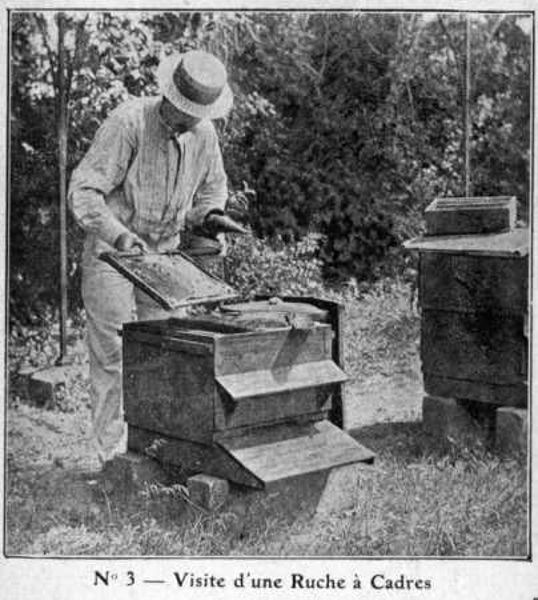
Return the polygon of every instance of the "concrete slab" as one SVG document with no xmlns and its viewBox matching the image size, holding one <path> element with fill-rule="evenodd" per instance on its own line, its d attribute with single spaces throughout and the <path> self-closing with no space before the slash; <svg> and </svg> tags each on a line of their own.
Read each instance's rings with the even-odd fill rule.
<svg viewBox="0 0 538 600">
<path fill-rule="evenodd" d="M 455 399 L 432 396 L 424 396 L 423 401 L 423 427 L 426 432 L 439 437 L 440 441 L 462 444 L 475 443 L 479 441 L 486 441 L 490 439 L 495 409 L 491 406 L 477 406 L 478 403 Z"/>
<path fill-rule="evenodd" d="M 528 410 L 509 407 L 502 407 L 496 410 L 495 443 L 495 447 L 497 451 L 504 454 L 517 453 L 527 453 L 528 414 Z"/>
</svg>

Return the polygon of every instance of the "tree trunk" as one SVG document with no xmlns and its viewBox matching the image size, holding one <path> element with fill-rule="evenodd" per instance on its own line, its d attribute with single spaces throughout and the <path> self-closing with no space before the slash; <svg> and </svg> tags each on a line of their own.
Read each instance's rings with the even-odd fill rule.
<svg viewBox="0 0 538 600">
<path fill-rule="evenodd" d="M 464 193 L 464 197 L 470 197 L 472 193 L 471 188 L 470 159 L 471 116 L 470 104 L 471 98 L 471 27 L 470 14 L 465 14 L 465 32 L 464 36 L 465 44 L 463 65 L 464 63 L 463 76 L 463 97 L 462 101 L 463 115 L 463 139 L 464 161 L 463 169 Z"/>
<path fill-rule="evenodd" d="M 67 136 L 68 132 L 67 105 L 67 89 L 65 77 L 65 49 L 64 45 L 65 29 L 65 17 L 64 13 L 58 13 L 57 19 L 58 31 L 58 45 L 57 110 L 58 161 L 59 167 L 59 185 L 60 269 L 60 354 L 57 361 L 58 364 L 65 364 L 66 360 L 67 316 L 67 228 L 66 222 L 67 204 L 66 194 L 67 186 L 66 176 L 67 164 Z"/>
</svg>

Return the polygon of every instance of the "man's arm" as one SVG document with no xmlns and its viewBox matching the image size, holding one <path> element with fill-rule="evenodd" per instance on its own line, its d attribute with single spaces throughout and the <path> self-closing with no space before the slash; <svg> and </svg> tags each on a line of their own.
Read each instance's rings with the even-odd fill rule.
<svg viewBox="0 0 538 600">
<path fill-rule="evenodd" d="M 78 224 L 86 231 L 93 233 L 106 242 L 123 250 L 130 249 L 139 238 L 133 234 L 118 220 L 107 205 L 105 199 L 110 192 L 123 182 L 134 151 L 136 147 L 136 139 L 133 126 L 123 114 L 116 110 L 100 127 L 89 150 L 73 173 L 71 178 L 68 195 L 69 206 Z"/>
</svg>

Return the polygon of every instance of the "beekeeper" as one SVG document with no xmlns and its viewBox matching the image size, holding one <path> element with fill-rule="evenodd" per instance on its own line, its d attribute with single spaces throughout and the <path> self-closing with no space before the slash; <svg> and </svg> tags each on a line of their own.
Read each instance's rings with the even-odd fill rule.
<svg viewBox="0 0 538 600">
<path fill-rule="evenodd" d="M 99 459 L 103 462 L 126 450 L 126 434 L 122 411 L 121 340 L 117 333 L 123 323 L 133 319 L 133 308 L 141 319 L 163 318 L 163 311 L 158 305 L 110 266 L 98 259 L 100 253 L 114 249 L 121 251 L 165 251 L 177 248 L 185 225 L 210 227 L 222 214 L 227 197 L 227 181 L 218 140 L 212 119 L 225 117 L 231 108 L 233 100 L 224 65 L 213 55 L 203 51 L 190 51 L 163 59 L 158 70 L 160 96 L 131 99 L 115 109 L 98 130 L 90 148 L 72 175 L 68 195 L 69 206 L 77 222 L 85 232 L 82 262 L 82 295 L 87 318 L 87 336 L 89 351 L 92 418 L 92 433 Z"/>
</svg>

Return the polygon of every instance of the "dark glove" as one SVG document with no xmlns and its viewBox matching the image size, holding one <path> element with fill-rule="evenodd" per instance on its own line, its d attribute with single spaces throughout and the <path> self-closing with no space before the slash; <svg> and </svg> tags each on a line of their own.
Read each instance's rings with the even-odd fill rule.
<svg viewBox="0 0 538 600">
<path fill-rule="evenodd" d="M 211 212 L 205 217 L 203 228 L 210 236 L 214 237 L 219 233 L 229 233 L 246 234 L 247 230 L 245 229 L 235 221 L 228 216 L 219 212 Z"/>
</svg>

